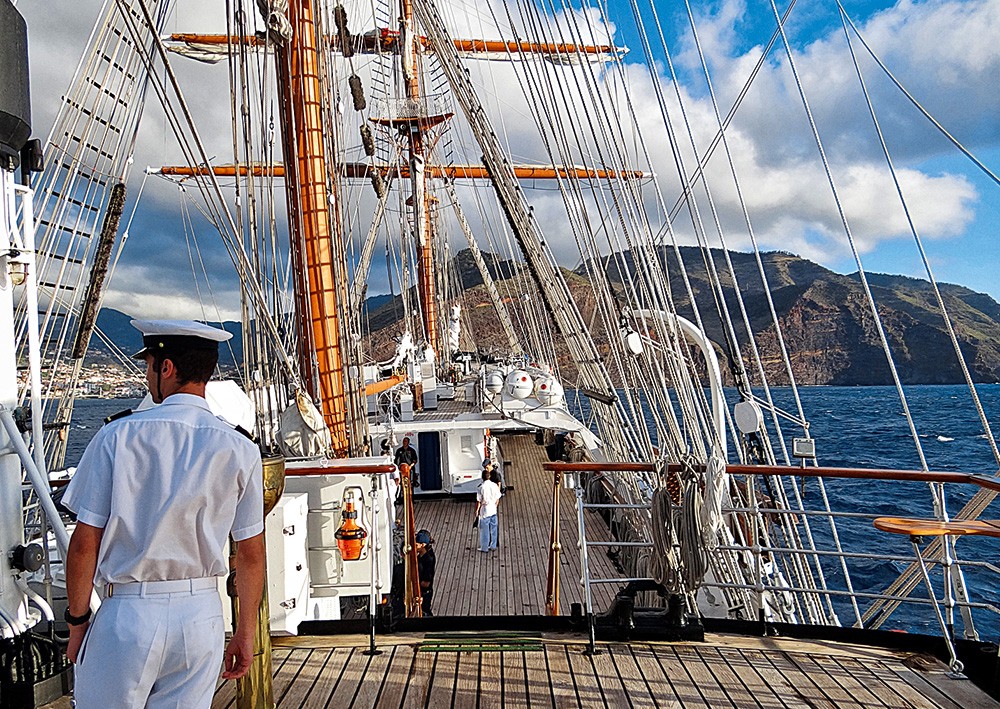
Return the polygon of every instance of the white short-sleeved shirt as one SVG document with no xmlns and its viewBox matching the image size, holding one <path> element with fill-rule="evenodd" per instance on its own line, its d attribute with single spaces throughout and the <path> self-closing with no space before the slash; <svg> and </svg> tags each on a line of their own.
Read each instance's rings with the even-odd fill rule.
<svg viewBox="0 0 1000 709">
<path fill-rule="evenodd" d="M 257 445 L 215 417 L 203 397 L 174 393 L 159 406 L 107 424 L 88 446 L 62 500 L 64 505 L 76 513 L 79 521 L 104 530 L 95 579 L 96 584 L 199 578 L 227 574 L 224 546 L 230 533 L 237 542 L 263 532 L 262 462 Z"/>
<path fill-rule="evenodd" d="M 480 486 L 477 493 L 477 499 L 481 504 L 478 518 L 483 519 L 497 514 L 497 504 L 502 496 L 499 486 L 490 480 L 484 480 Z"/>
</svg>

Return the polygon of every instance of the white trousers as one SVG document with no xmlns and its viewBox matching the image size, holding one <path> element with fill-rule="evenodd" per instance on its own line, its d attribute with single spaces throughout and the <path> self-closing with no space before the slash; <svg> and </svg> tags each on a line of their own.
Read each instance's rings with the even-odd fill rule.
<svg viewBox="0 0 1000 709">
<path fill-rule="evenodd" d="M 117 595 L 107 598 L 95 615 L 81 646 L 75 671 L 74 697 L 76 709 L 209 709 L 221 671 L 225 634 L 221 603 L 217 588 L 202 590 L 144 595 Z"/>
</svg>

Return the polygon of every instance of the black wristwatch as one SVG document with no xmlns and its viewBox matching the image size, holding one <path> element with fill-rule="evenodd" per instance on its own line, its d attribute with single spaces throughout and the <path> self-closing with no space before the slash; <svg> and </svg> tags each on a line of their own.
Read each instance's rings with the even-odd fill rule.
<svg viewBox="0 0 1000 709">
<path fill-rule="evenodd" d="M 79 626 L 89 622 L 92 614 L 91 610 L 89 607 L 84 615 L 76 616 L 71 614 L 68 607 L 67 607 L 64 613 L 64 619 L 67 624 L 71 626 Z"/>
</svg>

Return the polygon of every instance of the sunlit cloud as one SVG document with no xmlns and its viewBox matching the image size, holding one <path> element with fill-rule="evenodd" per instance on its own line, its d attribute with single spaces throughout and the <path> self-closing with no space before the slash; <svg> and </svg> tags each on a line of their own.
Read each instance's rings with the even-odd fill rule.
<svg viewBox="0 0 1000 709">
<path fill-rule="evenodd" d="M 767 58 L 726 136 L 741 189 L 737 190 L 721 146 L 704 169 L 727 246 L 742 250 L 750 247 L 744 204 L 760 248 L 789 250 L 828 265 L 851 254 L 841 219 L 780 42 Z M 859 18 L 866 39 L 917 98 L 973 150 L 1000 144 L 1000 93 L 994 89 L 1000 66 L 1000 3 L 995 0 L 904 2 Z M 909 238 L 909 229 L 875 135 L 838 18 L 834 14 L 817 30 L 806 10 L 796 9 L 788 29 L 795 61 L 829 159 L 830 170 L 859 251 L 869 255 L 886 242 Z M 639 62 L 642 48 L 633 45 L 622 74 L 608 67 L 596 79 L 615 111 L 625 111 L 626 90 L 648 155 L 648 165 L 630 116 L 622 115 L 622 130 L 637 168 L 654 171 L 657 182 L 645 184 L 641 194 L 655 230 L 662 227 L 662 208 L 672 206 L 683 188 L 655 91 L 657 83 L 673 125 L 685 174 L 692 175 L 717 129 L 716 116 L 690 35 L 669 39 L 680 78 L 676 93 L 661 52 L 653 78 Z M 928 170 L 923 164 L 952 150 L 887 80 L 855 42 L 864 76 L 878 111 L 917 229 L 928 239 L 960 237 L 975 220 L 980 196 L 970 179 L 956 170 Z M 203 316 L 185 235 L 175 186 L 151 178 L 128 246 L 105 303 L 135 315 Z M 85 24 L 97 15 L 99 0 L 82 0 L 77 4 L 19 3 L 30 29 L 36 135 L 43 135 L 77 63 Z M 516 3 L 438 2 L 455 37 L 511 37 L 511 20 L 520 38 L 565 36 L 574 40 L 624 45 L 631 16 L 625 3 L 618 4 L 624 15 L 605 22 L 596 8 L 561 13 L 544 21 L 516 15 Z M 699 34 L 721 110 L 725 114 L 755 63 L 771 31 L 763 19 L 756 24 L 760 37 L 749 43 L 743 33 L 748 21 L 746 2 L 732 0 L 697 9 Z M 466 63 L 502 141 L 518 163 L 549 161 L 523 87 L 526 74 L 503 61 Z M 173 62 L 210 157 L 221 163 L 232 160 L 229 83 L 225 63 L 212 67 L 177 59 Z M 573 267 L 581 258 L 558 191 L 551 185 L 545 190 L 526 189 L 550 247 L 563 265 Z M 138 136 L 130 195 L 134 197 L 143 168 L 182 160 L 162 111 L 151 106 Z M 202 255 L 221 311 L 228 317 L 238 314 L 239 290 L 234 270 L 218 235 L 201 225 Z M 221 10 L 206 3 L 184 3 L 168 25 L 170 31 L 224 31 Z M 547 66 L 539 76 L 562 77 L 566 98 L 548 109 L 562 111 L 562 122 L 580 124 L 583 104 L 591 101 L 571 79 L 580 69 Z M 502 221 L 494 206 L 480 212 L 468 186 L 459 186 L 466 214 L 476 234 L 496 234 Z M 457 105 L 451 159 L 478 163 L 480 152 L 462 126 Z M 346 3 L 353 32 L 364 32 L 374 27 L 370 2 Z M 695 243 L 695 228 L 684 212 L 673 223 L 673 232 L 680 243 Z M 709 243 L 720 244 L 704 190 L 699 188 L 699 203 Z M 372 58 L 356 57 L 353 66 L 373 93 Z M 375 206 L 370 187 L 363 187 L 355 215 L 370 214 Z M 575 160 L 593 159 L 593 141 L 573 150 Z M 602 216 L 601 195 L 587 197 L 599 223 Z M 368 228 L 359 215 L 352 238 L 356 245 Z M 680 112 L 682 101 L 697 149 L 692 149 Z M 462 247 L 464 236 L 451 225 L 452 250 Z M 356 131 L 343 139 L 357 156 Z M 228 208 L 235 211 L 235 194 L 227 190 Z M 381 265 L 370 292 L 384 279 Z"/>
</svg>

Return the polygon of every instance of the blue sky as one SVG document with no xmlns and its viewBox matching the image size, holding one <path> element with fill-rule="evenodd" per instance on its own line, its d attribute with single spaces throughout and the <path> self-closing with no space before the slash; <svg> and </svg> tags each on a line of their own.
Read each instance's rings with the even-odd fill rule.
<svg viewBox="0 0 1000 709">
<path fill-rule="evenodd" d="M 844 2 L 845 9 L 904 85 L 991 170 L 1000 171 L 1000 124 L 995 100 L 983 106 L 979 101 L 997 65 L 996 34 L 1000 5 L 996 2 Z M 942 179 L 948 176 L 964 181 L 975 190 L 975 198 L 966 200 L 964 216 L 952 204 L 955 227 L 921 230 L 936 279 L 968 286 L 1000 298 L 1000 283 L 995 274 L 999 251 L 997 235 L 1000 224 L 1000 187 L 951 146 L 890 84 L 855 41 L 866 79 L 884 128 L 900 129 L 895 133 L 885 130 L 895 165 Z M 699 30 L 708 46 L 709 61 L 717 88 L 730 67 L 758 54 L 776 27 L 768 0 L 748 0 L 744 2 L 696 3 L 695 17 L 708 20 L 709 31 Z M 840 85 L 833 90 L 852 102 L 850 119 L 824 110 L 824 84 L 807 84 L 807 94 L 816 111 L 820 131 L 833 162 L 840 137 L 856 143 L 858 153 L 869 151 L 868 165 L 884 165 L 849 57 L 845 52 L 837 71 L 847 71 L 854 86 L 850 95 Z M 799 1 L 784 28 L 801 71 L 811 63 L 822 65 L 820 56 L 828 45 L 846 45 L 836 3 Z M 867 270 L 926 277 L 910 234 L 871 226 L 862 263 Z M 680 79 L 692 97 L 707 98 L 701 68 L 684 55 L 693 47 L 684 2 L 656 3 Z M 615 43 L 631 47 L 630 61 L 641 61 L 641 46 L 633 23 L 631 2 L 610 0 L 617 12 Z M 839 272 L 856 271 L 854 258 L 823 240 L 823 253 L 802 253 Z M 948 47 L 948 28 L 961 24 L 947 20 L 975 14 L 980 18 L 967 24 L 962 42 Z M 770 52 L 766 66 L 790 76 L 781 41 Z M 975 55 L 974 48 L 992 44 L 995 48 L 981 52 L 972 72 L 959 61 L 949 67 L 949 56 Z M 940 58 L 947 81 L 933 82 L 933 60 Z M 929 35 L 943 44 L 922 56 Z M 648 1 L 637 0 L 647 24 L 651 15 Z M 886 26 L 900 31 L 894 38 Z M 894 208 L 897 200 L 887 192 Z M 934 33 L 935 25 L 946 28 Z"/>
<path fill-rule="evenodd" d="M 900 79 L 931 111 L 991 168 L 1000 170 L 1000 94 L 995 87 L 1000 68 L 1000 0 L 845 2 L 848 11 Z M 791 86 L 783 48 L 774 48 L 731 129 L 731 139 L 750 149 L 739 165 L 758 239 L 764 249 L 785 248 L 844 273 L 856 270 L 820 172 L 805 163 L 815 152 Z M 835 4 L 829 0 L 799 0 L 786 29 L 840 187 L 849 199 L 848 212 L 868 270 L 922 276 L 923 271 L 891 195 L 875 197 L 874 185 L 886 177 L 847 55 Z M 1000 283 L 993 273 L 1000 251 L 995 234 L 1000 226 L 1000 189 L 943 140 L 868 62 L 865 69 L 894 157 L 905 178 L 936 276 L 1000 298 Z M 175 191 L 162 185 L 151 191 L 132 231 L 132 242 L 112 282 L 107 304 L 135 315 L 202 316 L 195 308 L 191 286 L 175 282 L 176 274 L 191 273 L 184 248 L 162 249 L 166 239 L 182 233 L 172 217 L 178 211 Z M 44 136 L 75 66 L 87 34 L 79 29 L 96 17 L 101 0 L 47 2 L 23 0 L 17 6 L 29 23 L 36 135 Z M 724 106 L 731 99 L 774 27 L 770 4 L 764 0 L 726 0 L 697 4 L 695 11 L 716 89 Z M 707 94 L 690 37 L 683 3 L 657 1 L 688 110 L 708 118 Z M 223 148 L 228 142 L 224 65 L 209 69 L 186 61 L 175 64 L 191 103 L 198 106 L 203 132 Z M 643 58 L 627 0 L 610 0 L 610 12 L 616 25 L 615 44 L 627 46 L 632 95 L 647 108 L 652 100 L 648 76 L 635 64 Z M 236 279 L 218 239 L 204 238 L 203 247 L 224 316 L 233 317 L 238 309 Z M 152 109 L 140 136 L 131 194 L 135 194 L 142 167 L 173 162 L 162 121 Z M 219 30 L 221 3 L 194 3 L 175 15 L 168 25 L 169 31 Z M 732 247 L 747 248 L 730 189 L 723 187 L 716 194 Z M 669 202 L 676 193 L 675 170 L 663 155 L 654 166 Z M 460 0 L 438 0 L 452 19 L 456 11 L 474 9 L 481 29 L 487 5 Z M 513 122 L 503 128 L 512 151 L 538 141 Z M 539 214 L 559 197 L 552 191 L 539 196 Z M 379 292 L 384 265 L 376 265 L 370 293 Z M 557 252 L 570 235 L 548 234 Z M 491 101 L 518 93 L 501 84 Z M 691 238 L 679 223 L 679 240 Z M 659 117 L 645 116 L 655 128 Z M 650 0 L 635 0 L 645 8 Z"/>
</svg>

